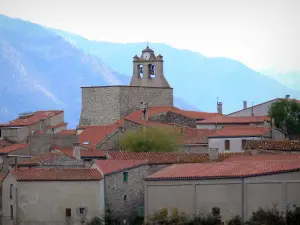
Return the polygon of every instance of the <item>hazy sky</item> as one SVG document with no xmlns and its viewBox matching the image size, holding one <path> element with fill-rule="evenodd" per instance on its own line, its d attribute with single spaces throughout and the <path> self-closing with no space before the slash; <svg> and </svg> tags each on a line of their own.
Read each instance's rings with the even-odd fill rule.
<svg viewBox="0 0 300 225">
<path fill-rule="evenodd" d="M 54 0 L 0 0 L 0 13 L 29 20 L 40 24 L 79 34 L 90 39 L 117 42 L 161 42 L 179 48 L 189 49 L 200 53 L 206 56 L 222 56 L 236 59 L 259 71 L 273 69 L 280 72 L 300 71 L 300 0 L 162 0 Z"/>
</svg>

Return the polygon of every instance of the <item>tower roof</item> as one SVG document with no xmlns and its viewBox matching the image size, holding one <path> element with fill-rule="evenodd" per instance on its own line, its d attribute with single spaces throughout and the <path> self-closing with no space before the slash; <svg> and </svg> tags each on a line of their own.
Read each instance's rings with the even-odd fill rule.
<svg viewBox="0 0 300 225">
<path fill-rule="evenodd" d="M 148 52 L 155 53 L 153 52 L 155 51 L 150 48 L 149 48 L 148 44 L 147 47 L 143 50 L 141 51 L 144 52 Z"/>
</svg>

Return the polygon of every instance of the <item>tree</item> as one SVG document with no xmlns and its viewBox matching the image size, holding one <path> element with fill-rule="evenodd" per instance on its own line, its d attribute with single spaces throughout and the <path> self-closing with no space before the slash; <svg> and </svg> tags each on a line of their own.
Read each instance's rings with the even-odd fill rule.
<svg viewBox="0 0 300 225">
<path fill-rule="evenodd" d="M 274 118 L 275 126 L 280 129 L 281 129 L 286 132 L 287 132 L 288 135 L 299 134 L 300 134 L 300 103 L 299 103 L 295 100 L 290 100 L 284 99 L 273 103 L 270 107 L 269 111 L 269 115 L 273 120 Z"/>
<path fill-rule="evenodd" d="M 120 141 L 120 146 L 121 150 L 125 151 L 136 152 L 172 152 L 177 151 L 179 146 L 181 142 L 181 136 L 177 129 L 167 128 L 162 128 L 144 127 L 138 130 L 126 132 L 122 137 Z"/>
</svg>

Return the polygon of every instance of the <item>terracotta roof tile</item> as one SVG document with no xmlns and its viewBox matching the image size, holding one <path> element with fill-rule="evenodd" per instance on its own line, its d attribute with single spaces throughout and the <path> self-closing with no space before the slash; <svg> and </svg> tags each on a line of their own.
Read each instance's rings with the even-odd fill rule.
<svg viewBox="0 0 300 225">
<path fill-rule="evenodd" d="M 3 148 L 0 148 L 0 154 L 5 154 L 18 150 L 25 148 L 29 147 L 28 146 L 28 144 L 12 144 L 14 145 L 7 146 Z"/>
<path fill-rule="evenodd" d="M 67 135 L 72 135 L 76 134 L 76 130 L 63 130 L 59 132 L 56 134 Z"/>
<path fill-rule="evenodd" d="M 187 144 L 208 144 L 208 136 L 215 133 L 215 131 L 213 130 L 205 129 L 187 128 L 183 128 L 184 139 L 184 143 Z"/>
<path fill-rule="evenodd" d="M 70 168 L 21 168 L 16 168 L 12 170 L 11 171 L 12 175 L 14 175 L 18 181 L 84 181 L 101 180 L 102 176 L 100 172 L 96 169 L 92 169 L 74 168 L 70 169 Z"/>
<path fill-rule="evenodd" d="M 32 115 L 24 118 L 20 118 L 20 117 L 16 119 L 11 121 L 7 124 L 0 124 L 0 128 L 1 126 L 10 127 L 16 127 L 27 126 L 32 125 L 38 122 L 43 119 L 46 119 L 61 113 L 64 112 L 61 110 L 50 110 L 46 111 L 37 111 Z"/>
<path fill-rule="evenodd" d="M 287 161 L 228 161 L 213 163 L 191 164 L 176 164 L 169 167 L 147 177 L 147 180 L 189 179 L 209 179 L 224 178 L 247 177 L 254 176 L 265 175 L 283 172 L 296 171 L 300 171 L 300 160 L 291 160 Z"/>
<path fill-rule="evenodd" d="M 268 133 L 272 129 L 264 127 L 248 126 L 226 126 L 221 129 L 217 130 L 214 134 L 209 135 L 209 137 L 252 137 L 259 137 L 264 135 Z"/>
<path fill-rule="evenodd" d="M 112 174 L 113 173 L 122 171 L 137 167 L 143 165 L 145 165 L 149 162 L 146 160 L 96 160 L 95 163 L 102 173 L 104 175 Z"/>
<path fill-rule="evenodd" d="M 21 165 L 38 165 L 44 162 L 46 162 L 50 161 L 55 160 L 59 157 L 65 154 L 61 153 L 48 153 L 46 154 L 42 154 L 37 156 L 33 156 L 33 157 L 27 160 L 22 161 L 17 164 Z"/>
<path fill-rule="evenodd" d="M 287 151 L 300 150 L 300 142 L 292 141 L 286 141 L 268 140 L 247 140 L 244 148 L 247 149 L 253 149 L 272 150 L 278 150 Z"/>
<path fill-rule="evenodd" d="M 196 122 L 198 123 L 196 124 L 245 124 L 258 123 L 262 123 L 266 121 L 270 121 L 270 117 L 266 116 L 248 116 L 234 117 L 222 116 L 218 116 L 212 118 Z"/>
<path fill-rule="evenodd" d="M 82 157 L 104 157 L 106 156 L 104 151 L 98 150 L 87 150 L 82 147 L 80 153 Z M 70 157 L 73 157 L 73 149 L 71 148 L 62 148 L 53 146 L 52 149 L 55 150 L 59 151 L 66 155 Z"/>
<path fill-rule="evenodd" d="M 300 154 L 287 155 L 283 154 L 285 155 L 248 155 L 250 156 L 243 155 L 237 156 L 239 155 L 229 157 L 224 161 L 285 161 L 296 160 L 300 160 Z"/>
<path fill-rule="evenodd" d="M 79 134 L 78 135 L 80 144 L 87 147 L 94 148 L 100 143 L 105 140 L 106 136 L 108 136 L 115 132 L 120 126 L 120 124 L 118 123 L 113 123 L 115 124 L 107 125 L 87 126 L 82 127 L 84 130 Z"/>
</svg>

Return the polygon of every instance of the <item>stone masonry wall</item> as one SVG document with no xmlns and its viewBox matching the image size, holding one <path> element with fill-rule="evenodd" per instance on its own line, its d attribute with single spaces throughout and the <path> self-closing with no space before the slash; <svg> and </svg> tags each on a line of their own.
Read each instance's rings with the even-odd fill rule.
<svg viewBox="0 0 300 225">
<path fill-rule="evenodd" d="M 106 140 L 105 140 L 95 147 L 96 149 L 101 150 L 110 150 L 115 151 L 119 150 L 120 143 L 120 139 L 123 134 L 123 133 L 119 128 L 118 130 L 109 136 L 108 136 Z"/>
<path fill-rule="evenodd" d="M 128 224 L 128 220 L 132 220 L 136 218 L 138 214 L 138 207 L 143 207 L 144 203 L 144 183 L 143 179 L 149 175 L 148 165 L 144 165 L 139 167 L 116 173 L 105 176 L 105 198 L 106 210 L 111 210 L 111 216 L 116 219 L 122 223 L 125 218 Z M 123 172 L 128 172 L 128 182 L 124 183 Z M 128 196 L 124 201 L 124 195 Z"/>
<path fill-rule="evenodd" d="M 179 124 L 183 126 L 191 127 L 196 128 L 196 119 L 191 118 L 172 112 L 165 112 L 167 113 L 163 113 L 151 116 L 148 120 L 153 121 L 165 123 L 172 123 Z"/>
<path fill-rule="evenodd" d="M 39 166 L 39 167 L 54 168 L 79 168 L 77 167 L 83 168 L 85 167 L 85 163 L 83 161 L 79 160 L 77 160 L 66 155 L 63 155 L 62 153 L 62 155 L 58 157 L 53 160 L 49 160 L 45 162 L 42 162 Z"/>
<path fill-rule="evenodd" d="M 80 125 L 97 125 L 110 124 L 122 118 L 132 112 L 140 108 L 141 102 L 147 102 L 149 106 L 173 106 L 173 89 L 171 88 L 138 87 L 134 86 L 107 86 L 105 87 L 88 87 L 82 88 L 82 107 L 81 112 Z"/>
</svg>

